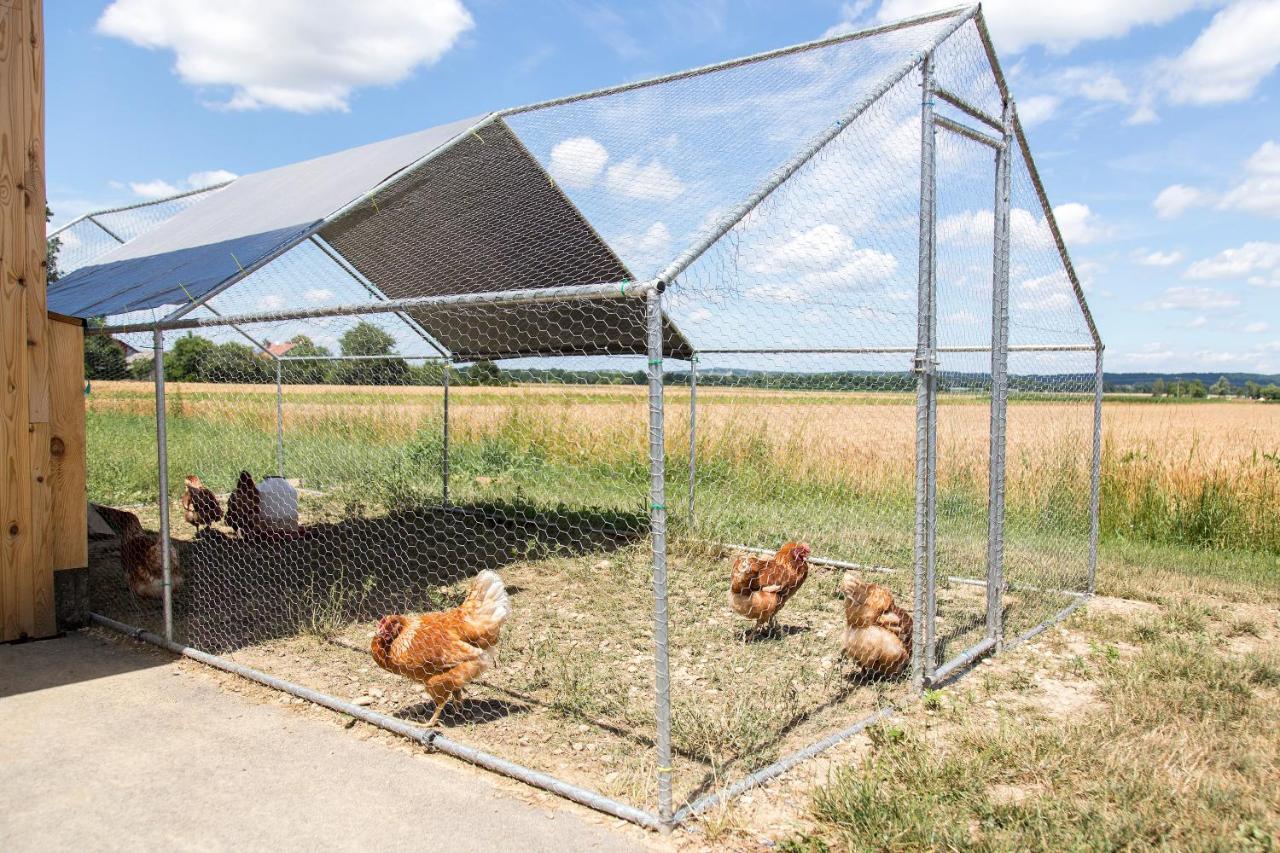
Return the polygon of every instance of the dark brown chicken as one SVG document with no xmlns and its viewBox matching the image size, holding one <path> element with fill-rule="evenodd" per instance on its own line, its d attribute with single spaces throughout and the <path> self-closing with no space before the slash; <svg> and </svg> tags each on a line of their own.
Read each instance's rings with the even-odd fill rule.
<svg viewBox="0 0 1280 853">
<path fill-rule="evenodd" d="M 256 536 L 263 528 L 263 520 L 261 498 L 253 477 L 246 471 L 241 471 L 236 487 L 229 496 L 227 504 L 226 519 L 227 524 L 242 537 Z"/>
<path fill-rule="evenodd" d="M 494 660 L 491 650 L 499 644 L 501 627 L 512 612 L 501 576 L 490 570 L 484 570 L 475 577 L 467 597 L 460 606 L 447 611 L 419 614 L 395 614 L 382 617 L 371 643 L 371 653 L 377 665 L 391 672 L 423 683 L 434 702 L 434 713 L 427 726 L 435 726 L 447 702 L 461 699 L 464 685 L 493 665 Z"/>
<path fill-rule="evenodd" d="M 117 534 L 120 540 L 120 552 L 125 581 L 134 595 L 142 598 L 163 599 L 163 554 L 158 535 L 144 533 L 139 519 L 135 514 L 110 507 L 94 505 L 97 512 Z M 172 590 L 176 592 L 183 584 L 184 579 L 176 549 L 169 543 Z"/>
<path fill-rule="evenodd" d="M 809 570 L 808 559 L 812 550 L 806 543 L 788 541 L 772 558 L 766 558 L 748 555 L 740 556 L 733 565 L 731 578 L 730 601 L 732 609 L 740 615 L 755 621 L 757 630 L 774 624 L 777 614 L 791 596 L 803 585 Z"/>
<path fill-rule="evenodd" d="M 190 474 L 185 479 L 186 487 L 181 499 L 181 504 L 185 520 L 199 530 L 201 526 L 211 527 L 213 523 L 222 519 L 223 515 L 222 507 L 216 495 L 202 483 L 198 475 Z"/>
</svg>

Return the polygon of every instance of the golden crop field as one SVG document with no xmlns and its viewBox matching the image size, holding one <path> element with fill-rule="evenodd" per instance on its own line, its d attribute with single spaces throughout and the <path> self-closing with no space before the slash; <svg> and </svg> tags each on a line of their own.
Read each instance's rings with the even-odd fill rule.
<svg viewBox="0 0 1280 853">
<path fill-rule="evenodd" d="M 1105 402 L 1102 482 L 1104 531 L 1149 539 L 1270 550 L 1280 547 L 1280 409 L 1251 401 L 1158 403 L 1127 400 Z M 910 493 L 914 469 L 915 411 L 911 394 L 787 391 L 708 387 L 699 390 L 698 447 L 699 464 L 770 470 L 772 476 L 884 495 Z M 646 391 L 643 387 L 530 384 L 513 387 L 459 387 L 451 390 L 451 439 L 458 446 L 499 438 L 568 464 L 642 463 L 647 442 Z M 1079 511 L 1088 503 L 1093 398 L 1082 396 L 1015 400 L 1010 403 L 1007 432 L 1010 505 L 1039 507 L 1065 502 Z M 437 387 L 366 387 L 286 385 L 283 406 L 286 442 L 329 436 L 363 443 L 398 445 L 440 429 L 443 390 Z M 939 408 L 939 488 L 964 489 L 977 498 L 985 494 L 990 412 L 981 397 L 944 395 Z M 169 416 L 274 436 L 277 404 L 274 386 L 171 383 L 168 387 Z M 149 383 L 95 382 L 88 402 L 90 417 L 110 422 L 112 415 L 151 416 L 154 404 Z M 675 386 L 666 392 L 668 454 L 675 460 L 688 458 L 689 390 Z"/>
</svg>

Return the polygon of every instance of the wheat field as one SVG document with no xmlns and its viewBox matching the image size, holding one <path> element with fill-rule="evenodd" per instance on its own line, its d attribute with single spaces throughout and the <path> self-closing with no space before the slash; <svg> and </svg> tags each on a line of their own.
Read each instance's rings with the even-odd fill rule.
<svg viewBox="0 0 1280 853">
<path fill-rule="evenodd" d="M 1271 552 L 1280 551 L 1280 420 L 1273 406 L 1247 401 L 1156 403 L 1125 398 L 1105 402 L 1102 477 L 1102 529 L 1105 536 Z M 736 477 L 740 491 L 795 482 L 817 492 L 853 493 L 887 504 L 901 504 L 913 495 L 915 413 L 913 396 L 895 393 L 803 392 L 711 387 L 699 389 L 698 444 L 699 478 Z M 528 384 L 515 387 L 462 387 L 451 390 L 451 439 L 455 450 L 500 444 L 508 456 L 530 452 L 541 460 L 577 468 L 611 466 L 627 471 L 645 467 L 647 442 L 646 391 L 643 387 Z M 429 442 L 441 428 L 443 391 L 437 387 L 357 387 L 286 385 L 283 406 L 286 449 L 309 446 L 308 455 L 328 455 L 333 466 L 361 472 L 342 458 Z M 1007 439 L 1009 506 L 1079 522 L 1087 510 L 1093 410 L 1090 396 L 1012 399 L 1009 409 Z M 277 422 L 274 386 L 173 383 L 167 388 L 172 457 L 194 464 L 240 447 L 246 457 L 270 456 Z M 144 494 L 153 475 L 141 469 L 152 456 L 136 436 L 147 429 L 155 407 L 149 383 L 96 381 L 89 397 L 91 490 L 106 502 Z M 977 503 L 985 501 L 990 412 L 981 396 L 943 395 L 939 409 L 939 491 Z M 666 392 L 668 461 L 673 482 L 688 468 L 688 388 L 672 387 Z M 132 467 L 116 458 L 127 440 L 124 456 L 138 457 Z M 185 435 L 195 444 L 186 455 L 181 448 Z"/>
</svg>

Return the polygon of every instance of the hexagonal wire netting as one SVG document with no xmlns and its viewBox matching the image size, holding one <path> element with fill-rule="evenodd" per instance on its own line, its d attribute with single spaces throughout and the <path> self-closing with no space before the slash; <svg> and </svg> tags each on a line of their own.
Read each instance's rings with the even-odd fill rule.
<svg viewBox="0 0 1280 853">
<path fill-rule="evenodd" d="M 104 511 L 121 536 L 93 543 L 92 595 L 97 612 L 314 692 L 304 694 L 384 726 L 407 725 L 425 742 L 651 827 L 685 819 L 835 743 L 984 656 L 1061 618 L 1092 591 L 1096 529 L 1101 348 L 975 9 L 490 116 L 284 252 L 187 305 L 109 316 L 104 329 L 130 351 L 129 377 L 93 382 L 88 400 L 90 500 L 134 513 L 141 523 Z M 89 264 L 96 232 L 146 229 L 117 211 L 63 231 L 66 270 Z M 152 529 L 173 540 L 167 596 L 162 553 Z M 785 542 L 804 542 L 807 559 L 773 557 Z"/>
</svg>

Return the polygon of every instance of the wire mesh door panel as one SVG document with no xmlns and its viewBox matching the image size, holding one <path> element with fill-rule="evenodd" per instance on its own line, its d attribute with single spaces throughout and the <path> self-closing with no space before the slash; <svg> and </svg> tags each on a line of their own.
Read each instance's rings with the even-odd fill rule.
<svg viewBox="0 0 1280 853">
<path fill-rule="evenodd" d="M 938 362 L 932 534 L 936 617 L 932 663 L 939 667 L 981 641 L 987 633 L 987 577 L 989 518 L 991 396 L 991 317 L 994 238 L 995 153 L 990 147 L 939 128 L 937 150 L 937 207 L 936 311 Z"/>
</svg>

